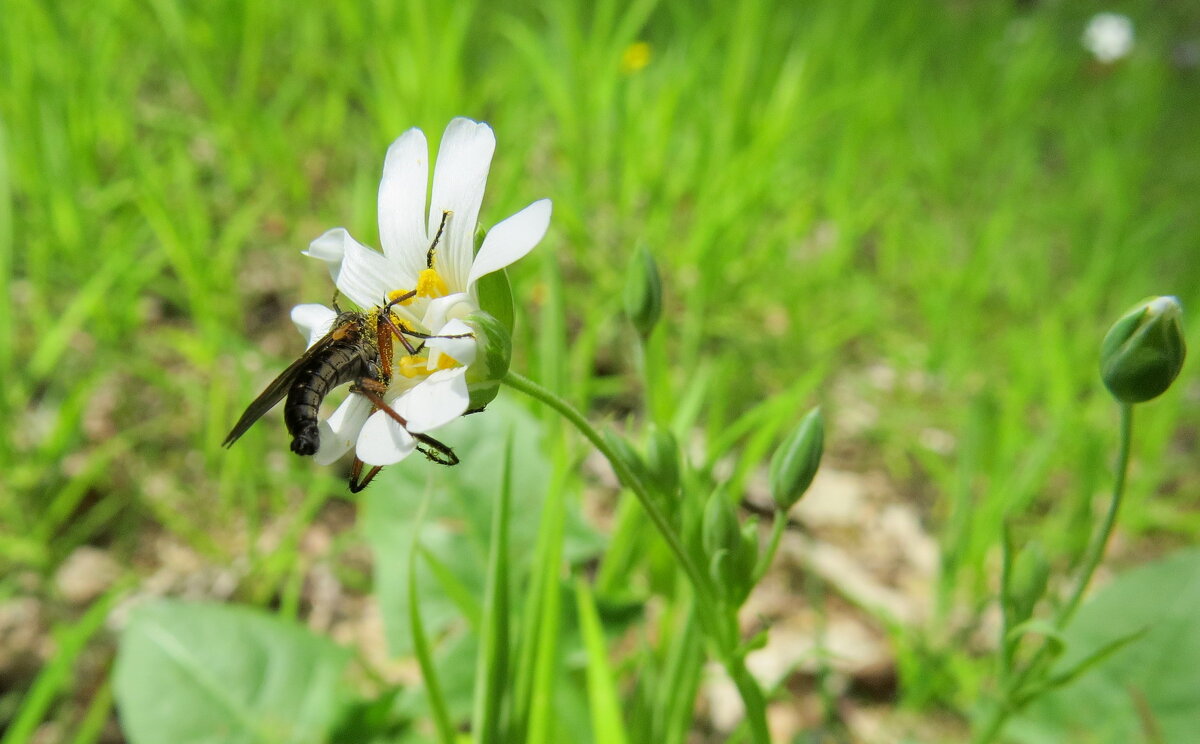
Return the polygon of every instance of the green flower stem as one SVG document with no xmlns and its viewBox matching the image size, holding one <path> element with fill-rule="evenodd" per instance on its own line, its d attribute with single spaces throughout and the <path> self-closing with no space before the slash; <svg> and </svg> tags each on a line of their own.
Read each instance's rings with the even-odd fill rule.
<svg viewBox="0 0 1200 744">
<path fill-rule="evenodd" d="M 755 569 L 753 582 L 756 586 L 764 576 L 773 561 L 788 523 L 788 513 L 777 509 L 773 518 L 772 530 L 766 550 L 760 557 L 758 564 Z"/>
<path fill-rule="evenodd" d="M 706 577 L 695 564 L 670 525 L 666 516 L 651 497 L 645 484 L 631 471 L 626 467 L 623 461 L 585 417 L 565 400 L 518 373 L 509 370 L 502 379 L 503 383 L 548 405 L 573 424 L 605 457 L 616 472 L 621 482 L 630 488 L 674 554 L 693 585 L 701 607 L 701 616 L 705 615 L 704 610 L 716 607 L 715 593 Z"/>
<path fill-rule="evenodd" d="M 739 653 L 725 660 L 725 669 L 736 685 L 745 707 L 745 721 L 750 728 L 751 738 L 756 744 L 770 744 L 771 740 L 766 720 L 766 702 L 761 688 L 745 666 L 744 659 Z"/>
<path fill-rule="evenodd" d="M 724 666 L 737 687 L 746 709 L 746 718 L 755 744 L 770 744 L 769 732 L 766 722 L 766 703 L 761 689 L 745 667 L 743 655 L 738 648 L 738 632 L 736 610 L 727 608 L 716 599 L 717 595 L 706 575 L 697 567 L 662 511 L 652 498 L 645 484 L 625 466 L 624 462 L 585 417 L 565 400 L 518 373 L 509 370 L 502 379 L 503 383 L 538 400 L 554 409 L 575 426 L 604 455 L 620 479 L 634 494 L 677 559 L 693 587 L 696 597 L 696 616 L 716 645 Z"/>
<path fill-rule="evenodd" d="M 1111 501 L 1100 530 L 1090 544 L 1083 563 L 1083 571 L 1073 592 L 1067 603 L 1062 607 L 1056 618 L 1056 624 L 1060 629 L 1069 622 L 1081 601 L 1082 597 L 1103 557 L 1120 508 L 1124 493 L 1131 441 L 1133 410 L 1133 404 L 1122 403 L 1120 411 L 1120 440 L 1116 474 Z"/>
<path fill-rule="evenodd" d="M 1091 580 L 1102 559 L 1115 524 L 1124 495 L 1132 435 L 1133 405 L 1122 402 L 1120 410 L 1120 438 L 1114 486 L 1110 503 L 1102 524 L 1090 543 L 1083 562 L 1083 568 L 1069 598 L 1056 615 L 1054 625 L 1056 629 L 1062 630 L 1074 615 Z M 1049 661 L 1049 644 L 1044 642 L 1025 667 L 1005 685 L 1002 699 L 990 713 L 986 722 L 974 740 L 978 744 L 986 744 L 993 741 L 1001 732 L 1010 715 L 1019 708 L 1017 699 L 1032 675 L 1042 670 Z"/>
</svg>

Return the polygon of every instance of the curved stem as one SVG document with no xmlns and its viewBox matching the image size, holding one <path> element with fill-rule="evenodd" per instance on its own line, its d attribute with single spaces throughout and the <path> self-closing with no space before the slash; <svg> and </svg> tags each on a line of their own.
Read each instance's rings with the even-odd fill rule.
<svg viewBox="0 0 1200 744">
<path fill-rule="evenodd" d="M 1102 559 L 1115 524 L 1124 495 L 1132 435 L 1133 406 L 1122 402 L 1120 410 L 1120 438 L 1114 485 L 1110 503 L 1100 528 L 1095 534 L 1085 554 L 1082 570 L 1069 598 L 1056 615 L 1054 625 L 1059 630 L 1063 629 L 1074 615 L 1091 580 Z M 1009 716 L 1019 708 L 1016 699 L 1032 675 L 1043 668 L 1048 659 L 1049 644 L 1043 643 L 1027 664 L 1004 686 L 1001 700 L 989 714 L 985 724 L 973 741 L 979 744 L 986 744 L 994 740 L 1001 732 Z"/>
<path fill-rule="evenodd" d="M 1057 615 L 1056 625 L 1061 628 L 1067 624 L 1078 607 L 1080 601 L 1103 557 L 1123 499 L 1130 450 L 1133 410 L 1132 404 L 1122 403 L 1120 421 L 1120 440 L 1113 494 L 1101 528 L 1089 546 L 1083 564 L 1083 569 L 1073 593 Z"/>
<path fill-rule="evenodd" d="M 716 606 L 713 601 L 714 593 L 706 577 L 694 563 L 663 512 L 653 500 L 645 484 L 633 473 L 593 426 L 568 402 L 524 376 L 509 370 L 502 379 L 503 383 L 548 405 L 573 424 L 604 456 L 616 472 L 621 482 L 630 488 L 679 562 L 694 587 L 702 608 Z"/>
<path fill-rule="evenodd" d="M 696 597 L 696 617 L 715 644 L 727 671 L 737 688 L 745 706 L 747 723 L 755 744 L 771 744 L 766 720 L 766 703 L 761 688 L 746 668 L 743 655 L 738 649 L 738 632 L 735 610 L 727 616 L 728 622 L 721 621 L 725 608 L 717 599 L 717 593 L 705 574 L 697 567 L 663 512 L 652 498 L 646 486 L 580 412 L 563 399 L 529 379 L 510 370 L 502 379 L 503 383 L 548 405 L 573 424 L 605 457 L 616 472 L 621 482 L 631 490 L 677 559 L 693 587 Z"/>
<path fill-rule="evenodd" d="M 771 564 L 777 552 L 780 542 L 788 523 L 788 516 L 786 511 L 778 510 L 774 513 L 771 535 L 766 549 L 760 558 L 753 575 L 753 582 L 756 586 L 765 575 Z"/>
</svg>

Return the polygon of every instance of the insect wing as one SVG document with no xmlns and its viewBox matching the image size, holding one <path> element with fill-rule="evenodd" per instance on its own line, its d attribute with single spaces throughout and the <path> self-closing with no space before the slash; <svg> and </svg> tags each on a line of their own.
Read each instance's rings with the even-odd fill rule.
<svg viewBox="0 0 1200 744">
<path fill-rule="evenodd" d="M 243 435 L 255 422 L 275 406 L 286 396 L 299 374 L 309 361 L 325 351 L 335 341 L 335 336 L 343 330 L 339 327 L 330 332 L 311 347 L 277 377 L 268 386 L 249 406 L 222 443 L 222 447 L 229 447 Z"/>
</svg>

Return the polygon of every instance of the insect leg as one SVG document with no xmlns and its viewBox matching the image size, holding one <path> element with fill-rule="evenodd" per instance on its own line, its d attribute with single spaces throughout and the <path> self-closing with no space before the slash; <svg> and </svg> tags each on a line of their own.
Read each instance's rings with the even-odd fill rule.
<svg viewBox="0 0 1200 744">
<path fill-rule="evenodd" d="M 365 477 L 361 477 L 363 467 L 364 463 L 356 457 L 354 461 L 349 479 L 348 487 L 351 493 L 358 493 L 365 489 L 372 481 L 377 474 L 382 470 L 382 466 L 374 466 L 370 468 Z"/>
<path fill-rule="evenodd" d="M 391 380 L 393 351 L 392 336 L 385 325 L 391 325 L 390 314 L 385 312 L 377 317 L 375 330 L 376 336 L 376 344 L 379 356 L 378 362 L 380 381 L 386 385 Z"/>
<path fill-rule="evenodd" d="M 437 463 L 449 466 L 458 464 L 460 460 L 449 446 L 426 434 L 408 431 L 407 420 L 383 400 L 381 394 L 386 388 L 376 381 L 370 380 L 361 380 L 359 384 L 351 390 L 367 397 L 377 409 L 385 413 L 404 428 L 412 437 L 420 443 L 416 448 L 429 459 Z"/>
<path fill-rule="evenodd" d="M 416 333 L 408 330 L 406 326 L 399 325 L 392 319 L 391 314 L 386 307 L 379 317 L 379 325 L 378 329 L 380 346 L 382 352 L 384 338 L 387 337 L 387 343 L 390 349 L 392 334 L 398 339 L 409 355 L 416 355 L 421 347 L 414 347 L 411 342 L 407 339 L 406 334 L 412 335 Z M 387 326 L 386 330 L 381 326 Z"/>
<path fill-rule="evenodd" d="M 459 464 L 460 460 L 449 446 L 434 438 L 427 435 L 409 432 L 411 435 L 424 445 L 416 448 L 428 459 L 436 463 L 448 466 L 453 466 Z"/>
<path fill-rule="evenodd" d="M 427 334 L 420 332 L 405 329 L 402 332 L 407 335 L 423 340 L 434 339 L 448 339 L 471 338 L 475 337 L 473 333 L 455 334 L 439 335 Z"/>
</svg>

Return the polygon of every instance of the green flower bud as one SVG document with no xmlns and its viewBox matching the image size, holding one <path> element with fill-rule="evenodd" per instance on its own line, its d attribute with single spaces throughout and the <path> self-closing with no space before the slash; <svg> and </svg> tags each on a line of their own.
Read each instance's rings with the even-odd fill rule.
<svg viewBox="0 0 1200 744">
<path fill-rule="evenodd" d="M 1101 375 L 1106 386 L 1115 398 L 1124 403 L 1139 403 L 1153 399 L 1167 390 L 1182 368 L 1186 352 L 1181 320 L 1183 310 L 1175 297 L 1161 296 L 1146 299 L 1130 310 L 1115 323 L 1104 338 L 1101 350 Z"/>
<path fill-rule="evenodd" d="M 732 505 L 719 489 L 711 494 L 706 506 L 702 526 L 702 545 L 705 553 L 712 557 L 722 550 L 736 549 L 740 538 L 738 521 Z"/>
<path fill-rule="evenodd" d="M 512 350 L 512 341 L 508 330 L 493 316 L 483 311 L 475 311 L 463 319 L 476 335 L 478 347 L 477 356 L 467 369 L 466 378 L 470 400 L 468 410 L 481 410 L 495 398 L 499 391 L 500 381 L 508 371 Z"/>
<path fill-rule="evenodd" d="M 676 440 L 669 430 L 654 427 L 651 429 L 646 451 L 646 463 L 648 472 L 652 480 L 652 486 L 668 497 L 673 496 L 678 490 L 680 483 L 680 451 Z"/>
<path fill-rule="evenodd" d="M 1015 624 L 1023 622 L 1031 616 L 1035 605 L 1045 592 L 1050 572 L 1050 565 L 1039 542 L 1032 541 L 1016 555 L 1009 580 L 1009 589 L 1010 611 L 1013 617 L 1011 621 Z"/>
<path fill-rule="evenodd" d="M 649 479 L 646 464 L 636 450 L 625 437 L 612 430 L 605 430 L 602 435 L 615 454 L 636 478 L 645 484 Z M 626 482 L 622 479 L 623 486 L 632 489 L 634 485 Z"/>
<path fill-rule="evenodd" d="M 741 526 L 737 550 L 732 556 L 731 564 L 732 576 L 729 582 L 729 588 L 728 595 L 735 604 L 740 605 L 745 601 L 753 587 L 753 579 L 759 553 L 759 534 L 757 520 L 751 519 Z"/>
<path fill-rule="evenodd" d="M 740 526 L 733 506 L 719 489 L 711 495 L 705 509 L 701 539 L 704 552 L 708 559 L 709 572 L 721 596 L 735 605 L 740 605 L 748 595 L 753 586 L 752 581 L 758 554 L 757 524 L 752 521 Z"/>
<path fill-rule="evenodd" d="M 644 247 L 640 247 L 633 259 L 627 273 L 624 296 L 625 312 L 637 331 L 643 339 L 648 338 L 660 318 L 662 311 L 662 286 L 656 263 L 650 252 Z"/>
<path fill-rule="evenodd" d="M 769 481 L 772 497 L 778 510 L 787 511 L 801 498 L 811 484 L 819 467 L 823 452 L 824 430 L 824 421 L 819 407 L 814 407 L 775 452 L 770 463 Z"/>
</svg>

